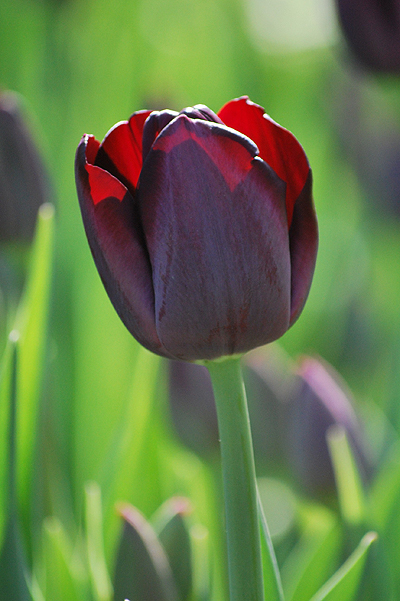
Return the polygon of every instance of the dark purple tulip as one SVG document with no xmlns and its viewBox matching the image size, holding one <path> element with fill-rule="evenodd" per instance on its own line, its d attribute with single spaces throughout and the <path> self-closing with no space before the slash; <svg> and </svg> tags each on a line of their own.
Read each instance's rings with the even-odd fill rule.
<svg viewBox="0 0 400 601">
<path fill-rule="evenodd" d="M 0 241 L 29 241 L 33 236 L 39 207 L 50 199 L 50 189 L 49 180 L 44 165 L 24 119 L 19 100 L 17 95 L 9 92 L 0 94 Z"/>
<path fill-rule="evenodd" d="M 262 108 L 245 97 L 228 102 L 217 115 L 202 104 L 180 111 L 140 111 L 111 129 L 101 144 L 92 136 L 83 136 L 76 155 L 76 181 L 84 224 L 95 262 L 114 307 L 133 336 L 148 349 L 165 357 L 193 361 L 241 353 L 279 338 L 299 316 L 307 297 L 314 269 L 317 246 L 317 227 L 311 192 L 311 172 L 304 151 L 293 135 L 265 115 Z"/>
<path fill-rule="evenodd" d="M 294 387 L 290 404 L 289 402 L 287 417 L 289 424 L 287 446 L 290 461 L 295 476 L 304 490 L 312 494 L 323 494 L 332 491 L 336 485 L 326 439 L 327 430 L 336 423 L 345 429 L 362 474 L 366 475 L 370 468 L 360 423 L 355 412 L 350 395 L 336 372 L 329 366 L 314 358 L 307 357 L 303 359 L 297 370 L 297 383 Z"/>
<path fill-rule="evenodd" d="M 389 73 L 400 73 L 400 3 L 396 0 L 338 0 L 338 10 L 341 24 L 351 49 L 359 62 L 369 69 Z"/>
</svg>

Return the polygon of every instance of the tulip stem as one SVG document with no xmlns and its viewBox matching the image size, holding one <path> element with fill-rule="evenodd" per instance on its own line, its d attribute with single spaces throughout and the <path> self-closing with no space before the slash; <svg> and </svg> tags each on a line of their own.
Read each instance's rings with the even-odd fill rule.
<svg viewBox="0 0 400 601">
<path fill-rule="evenodd" d="M 228 565 L 230 601 L 264 601 L 261 550 L 257 500 L 255 469 L 247 402 L 239 358 L 230 358 L 225 360 L 205 363 L 210 373 L 213 386 L 218 418 L 219 433 L 220 437 L 228 554 Z"/>
</svg>

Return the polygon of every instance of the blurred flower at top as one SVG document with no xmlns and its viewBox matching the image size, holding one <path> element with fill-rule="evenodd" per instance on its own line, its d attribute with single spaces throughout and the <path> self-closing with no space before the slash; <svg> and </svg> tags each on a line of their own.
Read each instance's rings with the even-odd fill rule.
<svg viewBox="0 0 400 601">
<path fill-rule="evenodd" d="M 368 477 L 371 465 L 369 461 L 361 424 L 357 416 L 351 400 L 351 396 L 346 387 L 332 367 L 315 358 L 305 357 L 301 361 L 296 371 L 297 377 L 287 409 L 288 426 L 287 435 L 287 451 L 293 474 L 302 489 L 309 494 L 325 496 L 333 491 L 335 487 L 334 475 L 326 440 L 326 432 L 334 423 L 343 426 L 346 431 L 362 475 Z"/>
<path fill-rule="evenodd" d="M 379 85 L 374 85 L 374 81 L 355 66 L 342 74 L 336 86 L 336 94 L 334 101 L 335 131 L 339 133 L 340 142 L 357 175 L 365 197 L 376 210 L 376 214 L 380 219 L 383 214 L 400 220 L 400 124 L 398 112 Z"/>
<path fill-rule="evenodd" d="M 351 50 L 358 61 L 366 68 L 375 71 L 395 74 L 400 72 L 400 3 L 396 0 L 337 0 L 339 16 L 343 30 Z"/>
<path fill-rule="evenodd" d="M 312 174 L 304 150 L 293 135 L 270 118 L 261 107 L 243 96 L 229 102 L 216 114 L 203 104 L 180 111 L 139 111 L 113 127 L 100 144 L 93 136 L 83 135 L 76 154 L 76 183 L 84 225 L 95 262 L 112 303 L 128 330 L 146 348 L 164 357 L 188 361 L 211 360 L 224 356 L 241 354 L 279 338 L 298 318 L 306 301 L 314 272 L 318 240 L 317 225 L 312 196 Z"/>
<path fill-rule="evenodd" d="M 18 95 L 10 92 L 2 92 L 0 98 L 0 242 L 29 242 L 33 236 L 39 207 L 50 200 L 50 183 L 43 162 L 24 117 L 22 104 Z"/>
</svg>

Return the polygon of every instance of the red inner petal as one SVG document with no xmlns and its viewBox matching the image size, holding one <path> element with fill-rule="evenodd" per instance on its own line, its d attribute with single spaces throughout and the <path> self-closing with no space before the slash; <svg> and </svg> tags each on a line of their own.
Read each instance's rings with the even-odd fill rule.
<svg viewBox="0 0 400 601">
<path fill-rule="evenodd" d="M 100 143 L 91 135 L 87 135 L 86 138 L 87 142 L 86 143 L 86 151 L 85 153 L 87 162 L 92 165 L 94 165 L 97 153 L 100 146 Z"/>
<path fill-rule="evenodd" d="M 245 96 L 228 103 L 219 111 L 218 115 L 226 125 L 246 135 L 258 146 L 261 158 L 268 163 L 281 179 L 287 183 L 286 196 L 286 204 L 289 228 L 291 223 L 294 205 L 305 184 L 309 171 L 309 166 L 307 158 L 302 147 L 291 132 L 282 127 L 265 114 L 262 107 L 252 102 Z"/>
<path fill-rule="evenodd" d="M 117 124 L 111 129 L 105 137 L 101 145 L 103 149 L 115 166 L 118 171 L 133 188 L 136 187 L 142 166 L 142 135 L 144 123 L 151 111 L 144 110 L 134 113 L 131 117 L 129 121 L 124 121 Z"/>
<path fill-rule="evenodd" d="M 128 191 L 123 184 L 106 171 L 96 166 L 87 163 L 86 168 L 89 179 L 89 183 L 91 196 L 95 205 L 99 203 L 103 200 L 110 197 L 115 197 L 121 202 Z"/>
</svg>

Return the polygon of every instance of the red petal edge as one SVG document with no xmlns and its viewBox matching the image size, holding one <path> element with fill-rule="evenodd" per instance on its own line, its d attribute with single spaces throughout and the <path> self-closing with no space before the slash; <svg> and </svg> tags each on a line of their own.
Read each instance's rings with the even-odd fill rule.
<svg viewBox="0 0 400 601">
<path fill-rule="evenodd" d="M 302 147 L 293 134 L 278 124 L 267 115 L 262 107 L 252 102 L 247 95 L 229 102 L 219 111 L 218 115 L 226 125 L 246 135 L 258 146 L 261 158 L 268 163 L 280 178 L 287 183 L 286 202 L 288 221 L 288 227 L 290 227 L 292 220 L 294 205 L 306 182 L 309 171 L 309 163 Z"/>
<path fill-rule="evenodd" d="M 115 197 L 121 202 L 127 191 L 126 187 L 109 173 L 97 166 L 93 165 L 100 144 L 93 136 L 85 134 L 84 138 L 86 149 L 85 153 L 86 163 L 85 168 L 88 174 L 89 185 L 90 189 L 90 194 L 95 206 L 106 198 Z"/>
<path fill-rule="evenodd" d="M 101 144 L 101 147 L 113 163 L 120 174 L 134 188 L 136 188 L 142 166 L 142 136 L 144 123 L 152 111 L 146 110 L 134 112 L 128 121 L 121 121 L 109 130 Z"/>
</svg>

